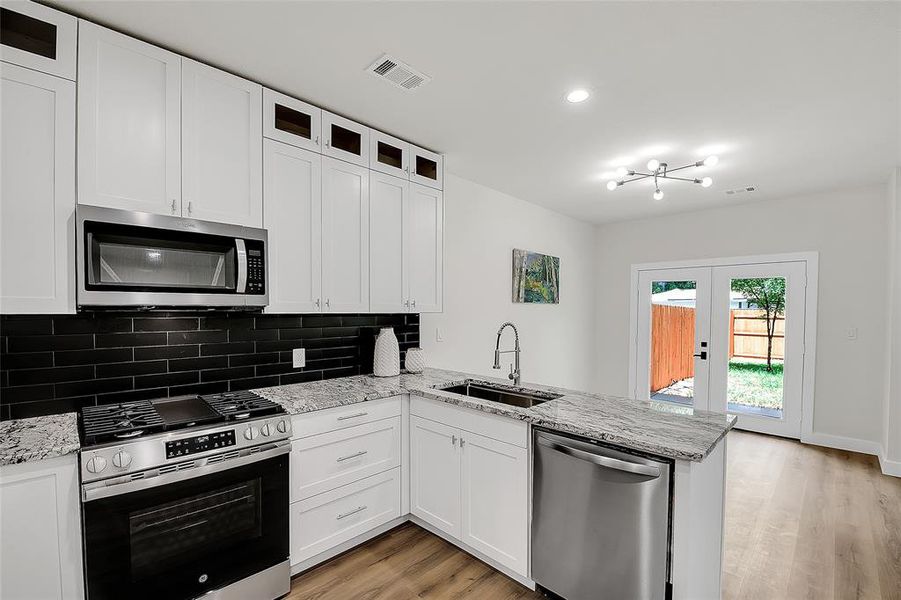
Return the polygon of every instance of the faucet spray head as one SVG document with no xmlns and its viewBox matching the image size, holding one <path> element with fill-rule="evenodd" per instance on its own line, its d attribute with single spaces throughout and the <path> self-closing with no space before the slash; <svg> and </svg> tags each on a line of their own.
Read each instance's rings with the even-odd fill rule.
<svg viewBox="0 0 901 600">
<path fill-rule="evenodd" d="M 496 349 L 495 352 L 495 358 L 494 362 L 493 369 L 497 369 L 499 370 L 501 368 L 500 363 L 500 351 Z"/>
</svg>

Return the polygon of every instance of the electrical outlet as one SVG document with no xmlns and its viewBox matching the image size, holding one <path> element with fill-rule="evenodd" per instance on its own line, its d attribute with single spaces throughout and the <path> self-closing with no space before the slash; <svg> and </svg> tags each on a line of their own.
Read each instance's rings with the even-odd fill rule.
<svg viewBox="0 0 901 600">
<path fill-rule="evenodd" d="M 295 348 L 292 353 L 293 365 L 294 369 L 295 368 L 305 367 L 305 348 Z"/>
</svg>

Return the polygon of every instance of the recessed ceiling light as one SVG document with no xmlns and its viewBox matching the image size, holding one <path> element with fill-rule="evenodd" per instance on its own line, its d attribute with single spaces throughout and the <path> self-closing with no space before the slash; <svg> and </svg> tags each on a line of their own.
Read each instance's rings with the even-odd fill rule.
<svg viewBox="0 0 901 600">
<path fill-rule="evenodd" d="M 566 100 L 571 103 L 579 103 L 584 101 L 588 99 L 590 95 L 589 91 L 585 89 L 575 89 L 566 94 Z"/>
</svg>

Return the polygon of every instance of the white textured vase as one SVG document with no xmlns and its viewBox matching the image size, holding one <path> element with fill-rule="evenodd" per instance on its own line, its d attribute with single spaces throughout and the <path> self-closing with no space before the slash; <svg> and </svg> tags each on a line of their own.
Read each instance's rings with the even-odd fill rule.
<svg viewBox="0 0 901 600">
<path fill-rule="evenodd" d="M 411 348 L 406 351 L 405 358 L 405 367 L 408 372 L 413 373 L 421 373 L 425 366 L 425 354 L 422 348 Z"/>
<path fill-rule="evenodd" d="M 400 371 L 399 346 L 398 341 L 392 328 L 382 328 L 376 339 L 374 351 L 373 374 L 378 377 L 389 377 L 399 375 Z"/>
</svg>

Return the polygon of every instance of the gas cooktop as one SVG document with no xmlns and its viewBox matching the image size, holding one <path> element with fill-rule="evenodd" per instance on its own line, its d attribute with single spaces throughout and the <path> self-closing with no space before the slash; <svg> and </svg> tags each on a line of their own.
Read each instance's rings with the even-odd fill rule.
<svg viewBox="0 0 901 600">
<path fill-rule="evenodd" d="M 281 406 L 250 391 L 240 391 L 209 395 L 191 395 L 106 405 L 83 407 L 81 425 L 82 440 L 84 447 L 137 438 L 157 433 L 204 425 L 256 418 L 286 413 Z"/>
</svg>

